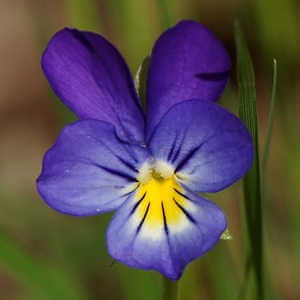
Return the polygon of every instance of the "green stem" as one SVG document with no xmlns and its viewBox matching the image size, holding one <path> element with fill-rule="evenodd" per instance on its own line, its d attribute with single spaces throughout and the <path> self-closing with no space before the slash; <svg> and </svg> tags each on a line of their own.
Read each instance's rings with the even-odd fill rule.
<svg viewBox="0 0 300 300">
<path fill-rule="evenodd" d="M 164 277 L 163 279 L 164 291 L 163 300 L 177 300 L 178 298 L 178 282 L 175 282 L 168 279 Z"/>
</svg>

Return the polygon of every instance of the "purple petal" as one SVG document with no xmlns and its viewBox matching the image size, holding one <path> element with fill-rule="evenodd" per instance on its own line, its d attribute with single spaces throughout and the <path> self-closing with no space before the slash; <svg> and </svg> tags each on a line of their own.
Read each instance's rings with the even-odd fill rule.
<svg viewBox="0 0 300 300">
<path fill-rule="evenodd" d="M 175 106 L 164 116 L 156 128 L 150 141 L 149 147 L 155 158 L 164 160 L 173 165 L 176 173 L 182 180 L 182 183 L 188 186 L 191 190 L 203 192 L 215 192 L 223 189 L 232 184 L 244 175 L 251 166 L 253 158 L 253 147 L 252 140 L 247 129 L 239 119 L 216 104 L 209 101 L 190 100 Z"/>
<path fill-rule="evenodd" d="M 44 158 L 42 173 L 37 181 L 37 185 L 39 193 L 49 206 L 61 212 L 72 215 L 83 216 L 97 214 L 115 209 L 118 207 L 126 200 L 129 186 L 136 183 L 137 170 L 147 157 L 147 152 L 142 148 L 138 146 L 133 146 L 120 141 L 116 135 L 113 126 L 102 121 L 92 120 L 82 120 L 74 123 L 65 127 L 56 143 L 46 154 Z"/>
<path fill-rule="evenodd" d="M 144 138 L 144 118 L 129 70 L 125 62 L 115 47 L 102 37 L 94 33 L 75 30 L 76 29 L 63 29 L 54 35 L 44 53 L 42 59 L 42 67 L 53 89 L 57 95 L 80 119 L 96 119 L 108 122 L 114 125 L 120 138 L 124 140 L 142 142 Z"/>
<path fill-rule="evenodd" d="M 186 265 L 193 260 L 204 254 L 216 244 L 226 227 L 226 218 L 222 211 L 214 204 L 195 194 L 188 193 L 184 195 L 186 199 L 184 207 L 177 207 L 181 214 L 180 220 L 173 224 L 168 221 L 168 211 L 161 211 L 162 219 L 161 223 L 152 228 L 146 214 L 142 218 L 136 212 L 135 208 L 138 201 L 134 195 L 119 208 L 109 226 L 107 233 L 107 237 L 108 251 L 113 258 L 131 267 L 149 270 L 155 270 L 161 273 L 168 278 L 175 280 L 179 279 Z"/>
<path fill-rule="evenodd" d="M 148 79 L 147 126 L 147 136 L 151 135 L 152 131 L 162 117 L 173 105 L 186 100 L 195 99 L 217 101 L 221 94 L 228 80 L 230 68 L 231 68 L 229 56 L 219 40 L 204 26 L 194 21 L 182 21 L 174 27 L 166 31 L 158 40 L 155 45 L 152 53 Z"/>
</svg>

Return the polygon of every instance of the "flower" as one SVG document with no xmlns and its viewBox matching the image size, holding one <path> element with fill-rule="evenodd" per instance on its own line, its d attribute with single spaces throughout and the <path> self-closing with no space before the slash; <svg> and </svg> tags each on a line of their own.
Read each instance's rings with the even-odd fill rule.
<svg viewBox="0 0 300 300">
<path fill-rule="evenodd" d="M 98 34 L 72 29 L 63 29 L 54 35 L 42 57 L 42 67 L 53 89 L 61 100 L 81 119 L 65 127 L 55 144 L 45 155 L 41 174 L 37 181 L 38 191 L 47 204 L 56 210 L 69 215 L 84 216 L 99 214 L 117 209 L 107 231 L 107 241 L 108 251 L 113 258 L 129 266 L 149 270 L 157 270 L 167 277 L 177 281 L 187 264 L 205 253 L 215 245 L 226 228 L 226 217 L 217 205 L 200 196 L 198 192 L 213 193 L 224 189 L 242 177 L 250 167 L 253 159 L 253 145 L 248 131 L 239 119 L 216 104 L 228 80 L 230 68 L 230 59 L 222 44 L 201 24 L 191 21 L 183 21 L 161 35 L 153 48 L 147 82 L 147 116 L 144 116 L 128 67 L 115 47 Z"/>
</svg>

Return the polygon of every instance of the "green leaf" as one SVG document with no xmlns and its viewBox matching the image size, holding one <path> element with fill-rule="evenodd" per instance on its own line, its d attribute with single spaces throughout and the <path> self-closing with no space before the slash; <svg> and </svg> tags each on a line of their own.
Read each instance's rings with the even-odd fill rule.
<svg viewBox="0 0 300 300">
<path fill-rule="evenodd" d="M 263 253 L 263 231 L 262 208 L 261 181 L 260 174 L 258 138 L 256 102 L 255 75 L 247 44 L 240 27 L 237 22 L 235 25 L 235 37 L 237 56 L 237 76 L 239 92 L 239 114 L 241 119 L 248 128 L 252 136 L 254 145 L 254 159 L 252 167 L 244 178 L 243 182 L 243 186 L 245 206 L 245 213 L 249 236 L 249 241 L 251 265 L 254 267 L 255 281 L 257 289 L 257 299 L 264 299 Z"/>
<path fill-rule="evenodd" d="M 150 56 L 146 56 L 143 61 L 139 67 L 136 74 L 135 79 L 135 86 L 139 97 L 142 103 L 142 108 L 143 106 L 144 111 L 146 111 L 146 96 L 147 80 L 149 67 L 150 61 Z"/>
</svg>

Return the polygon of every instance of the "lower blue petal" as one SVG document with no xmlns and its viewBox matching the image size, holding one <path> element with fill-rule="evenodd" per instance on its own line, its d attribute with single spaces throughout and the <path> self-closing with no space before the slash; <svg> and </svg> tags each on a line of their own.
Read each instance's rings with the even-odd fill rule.
<svg viewBox="0 0 300 300">
<path fill-rule="evenodd" d="M 37 181 L 38 190 L 43 199 L 53 208 L 64 213 L 79 216 L 83 216 L 97 214 L 118 208 L 126 200 L 127 194 L 137 185 L 136 178 L 140 165 L 145 161 L 148 155 L 144 148 L 137 146 L 121 142 L 117 136 L 113 126 L 103 121 L 91 120 L 82 120 L 66 126 L 54 146 L 45 155 L 41 174 Z"/>
<path fill-rule="evenodd" d="M 126 202 L 119 208 L 109 226 L 107 233 L 107 237 L 108 251 L 113 258 L 129 266 L 146 270 L 155 270 L 161 273 L 165 276 L 173 280 L 179 279 L 184 269 L 188 263 L 204 254 L 216 244 L 226 227 L 226 218 L 222 211 L 213 203 L 195 194 L 189 192 L 185 192 L 185 196 L 187 201 L 183 208 L 181 220 L 174 224 L 169 224 L 167 220 L 154 228 L 149 227 L 147 223 L 147 218 L 141 218 L 135 209 L 138 201 L 133 193 Z"/>
</svg>

